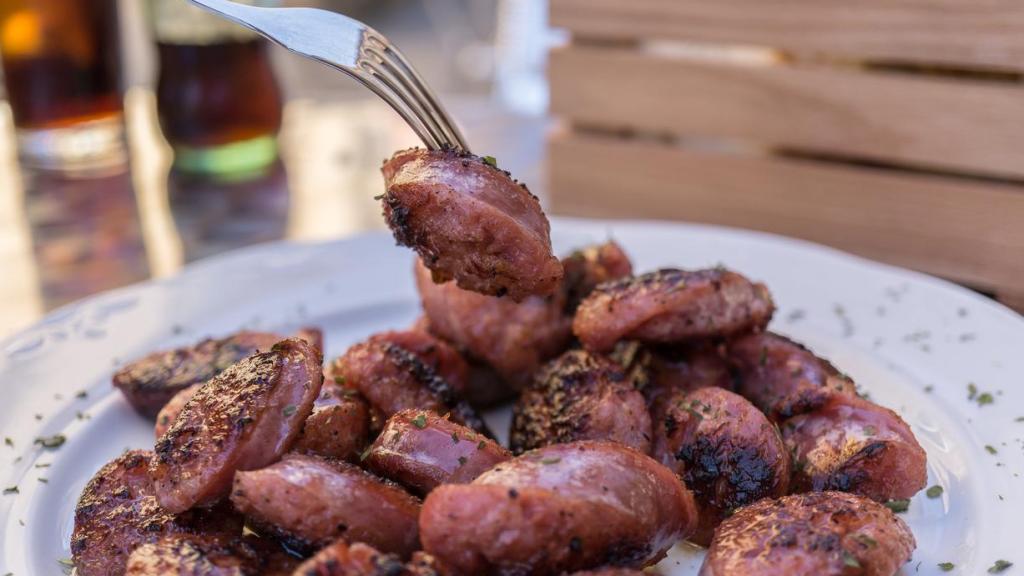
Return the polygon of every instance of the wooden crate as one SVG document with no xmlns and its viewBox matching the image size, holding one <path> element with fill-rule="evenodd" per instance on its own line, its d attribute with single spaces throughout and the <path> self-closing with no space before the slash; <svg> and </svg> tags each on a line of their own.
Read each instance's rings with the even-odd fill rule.
<svg viewBox="0 0 1024 576">
<path fill-rule="evenodd" d="M 565 122 L 549 143 L 549 189 L 554 213 L 592 216 L 674 218 L 765 230 L 817 241 L 866 256 L 939 275 L 994 294 L 1020 309 L 1024 302 L 1024 4 L 1018 0 L 862 0 L 856 3 L 818 0 L 551 0 L 552 25 L 570 30 L 574 41 L 550 54 L 551 111 Z"/>
</svg>

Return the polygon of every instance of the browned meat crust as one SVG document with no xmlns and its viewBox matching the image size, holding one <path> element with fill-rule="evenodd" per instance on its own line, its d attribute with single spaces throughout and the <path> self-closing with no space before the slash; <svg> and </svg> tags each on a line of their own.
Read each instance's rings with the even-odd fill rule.
<svg viewBox="0 0 1024 576">
<path fill-rule="evenodd" d="M 654 272 L 620 279 L 600 285 L 579 305 L 573 324 L 573 331 L 587 349 L 599 352 L 610 351 L 619 340 L 632 339 L 647 343 L 679 343 L 715 337 L 723 337 L 760 329 L 767 325 L 774 311 L 774 306 L 767 288 L 762 284 L 752 282 L 739 274 L 722 269 L 687 271 L 676 269 L 664 269 Z"/>
<path fill-rule="evenodd" d="M 420 508 L 420 502 L 401 488 L 347 463 L 335 462 L 311 456 L 290 454 L 275 464 L 263 469 L 236 473 L 231 499 L 235 507 L 258 526 L 264 527 L 283 539 L 296 549 L 308 551 L 317 549 L 338 538 L 367 543 L 381 550 L 408 558 L 418 547 L 417 519 Z"/>
<path fill-rule="evenodd" d="M 176 516 L 161 508 L 157 502 L 147 470 L 152 452 L 136 450 L 126 452 L 100 469 L 85 487 L 76 507 L 74 528 L 71 538 L 71 551 L 79 576 L 119 576 L 125 572 L 125 563 L 130 553 L 140 545 L 154 542 L 167 535 L 182 535 L 191 539 L 230 541 L 240 535 L 242 527 L 241 518 L 226 509 L 199 510 Z"/>
<path fill-rule="evenodd" d="M 651 446 L 651 421 L 643 395 L 636 390 L 619 365 L 604 357 L 593 355 L 583 350 L 572 350 L 552 361 L 538 373 L 532 386 L 524 391 L 514 408 L 509 447 L 517 454 L 547 445 L 582 440 L 605 440 L 619 442 L 648 454 Z"/>
<path fill-rule="evenodd" d="M 178 392 L 159 410 L 154 427 L 155 438 L 158 440 L 168 431 L 183 409 L 185 405 L 194 395 L 201 388 L 202 384 L 195 384 Z"/>
<path fill-rule="evenodd" d="M 457 574 L 528 574 L 545 575 L 606 565 L 640 567 L 656 562 L 673 543 L 689 535 L 697 522 L 692 496 L 669 470 L 633 449 L 615 443 L 588 441 L 547 446 L 495 467 L 467 485 L 441 485 L 427 496 L 419 522 L 424 549 Z"/>
<path fill-rule="evenodd" d="M 454 279 L 461 288 L 493 296 L 506 296 L 518 301 L 530 295 L 545 295 L 555 291 L 563 275 L 562 265 L 552 254 L 548 222 L 537 199 L 524 186 L 513 181 L 508 173 L 471 154 L 453 151 L 434 151 L 411 149 L 396 153 L 382 168 L 387 191 L 383 198 L 384 216 L 398 243 L 413 248 L 432 271 L 437 283 Z"/>
<path fill-rule="evenodd" d="M 185 539 L 170 537 L 152 543 L 144 544 L 132 552 L 127 561 L 125 572 L 126 576 L 255 576 L 258 572 L 258 562 L 239 554 L 228 546 L 205 545 Z"/>
<path fill-rule="evenodd" d="M 663 397 L 653 409 L 655 428 L 654 457 L 679 474 L 693 494 L 700 511 L 699 529 L 690 540 L 703 546 L 707 546 L 717 525 L 735 510 L 767 497 L 778 497 L 787 493 L 791 471 L 790 458 L 777 429 L 749 402 L 740 396 L 721 388 L 707 387 L 688 392 L 678 390 Z"/>
<path fill-rule="evenodd" d="M 370 342 L 392 343 L 412 353 L 441 377 L 459 394 L 465 394 L 468 385 L 470 368 L 467 362 L 455 348 L 446 342 L 435 337 L 425 330 L 410 329 L 403 331 L 392 331 L 376 334 L 369 338 Z"/>
<path fill-rule="evenodd" d="M 369 341 L 352 346 L 343 356 L 332 362 L 331 371 L 336 381 L 342 386 L 357 390 L 375 407 L 388 417 L 402 410 L 411 409 L 431 410 L 439 414 L 450 414 L 453 420 L 481 432 L 489 434 L 483 421 L 472 407 L 460 397 L 450 384 L 412 353 L 404 348 L 389 342 Z"/>
<path fill-rule="evenodd" d="M 621 247 L 614 240 L 601 244 L 597 244 L 585 247 L 574 252 L 562 260 L 565 273 L 561 290 L 565 294 L 564 311 L 567 316 L 573 316 L 580 303 L 600 284 L 632 275 L 633 271 L 631 260 Z"/>
<path fill-rule="evenodd" d="M 255 354 L 224 371 L 200 389 L 187 403 L 167 433 L 157 442 L 150 468 L 158 500 L 163 507 L 172 512 L 182 512 L 194 506 L 213 504 L 228 493 L 235 471 L 261 468 L 275 461 L 294 444 L 322 386 L 321 354 L 303 340 L 294 338 L 279 342 L 268 352 Z"/>
<path fill-rule="evenodd" d="M 698 345 L 694 346 L 659 347 L 647 350 L 648 355 L 646 364 L 649 374 L 649 382 L 643 391 L 651 406 L 662 396 L 675 391 L 687 392 L 707 387 L 715 387 L 733 391 L 734 383 L 727 363 L 718 346 Z"/>
<path fill-rule="evenodd" d="M 737 376 L 737 391 L 751 401 L 776 422 L 819 408 L 835 395 L 856 395 L 856 388 L 853 382 L 824 359 L 818 357 L 802 345 L 777 334 L 767 332 L 743 336 L 728 344 L 728 359 Z"/>
<path fill-rule="evenodd" d="M 341 394 L 335 394 L 335 386 L 325 387 L 312 413 L 305 421 L 302 432 L 292 449 L 295 452 L 314 455 L 341 460 L 356 461 L 369 442 L 370 432 L 370 409 L 368 403 L 353 390 L 349 389 L 341 390 Z"/>
<path fill-rule="evenodd" d="M 152 418 L 178 392 L 193 385 L 204 383 L 237 362 L 259 351 L 267 351 L 277 342 L 285 338 L 277 334 L 263 332 L 241 331 L 223 338 L 203 340 L 196 345 L 152 353 L 123 367 L 114 374 L 113 383 L 139 413 Z M 299 331 L 298 337 L 310 340 L 312 345 L 322 350 L 322 332 L 316 328 L 304 328 Z"/>
<path fill-rule="evenodd" d="M 417 494 L 426 494 L 439 485 L 468 483 L 493 466 L 510 458 L 511 454 L 496 443 L 472 430 L 430 412 L 417 410 L 406 410 L 397 413 L 389 419 L 384 429 L 366 453 L 364 462 L 369 469 L 383 477 L 399 482 Z"/>
<path fill-rule="evenodd" d="M 836 395 L 826 404 L 813 412 L 791 418 L 782 424 L 783 437 L 794 458 L 794 491 L 833 490 L 856 493 L 880 502 L 909 498 L 925 487 L 927 480 L 926 454 L 905 422 L 896 413 L 855 396 Z"/>
<path fill-rule="evenodd" d="M 797 576 L 801 575 L 838 576 L 857 574 L 868 576 L 891 576 L 909 560 L 916 545 L 913 535 L 905 523 L 884 506 L 859 496 L 836 492 L 818 492 L 763 500 L 740 510 L 722 523 L 717 532 L 700 571 L 700 576 Z"/>
<path fill-rule="evenodd" d="M 420 552 L 415 553 L 413 560 L 406 564 L 395 554 L 384 554 L 366 544 L 358 543 L 349 544 L 344 540 L 338 540 L 323 549 L 300 566 L 292 576 L 438 576 L 434 560 Z"/>
</svg>

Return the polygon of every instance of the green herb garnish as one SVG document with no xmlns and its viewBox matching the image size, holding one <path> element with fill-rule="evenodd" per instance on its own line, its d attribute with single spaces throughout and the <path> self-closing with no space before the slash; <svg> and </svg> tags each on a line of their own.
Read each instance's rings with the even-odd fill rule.
<svg viewBox="0 0 1024 576">
<path fill-rule="evenodd" d="M 287 417 L 289 417 L 296 413 L 297 409 L 297 406 L 293 405 L 288 405 L 283 409 L 283 414 Z"/>
<path fill-rule="evenodd" d="M 497 162 L 495 157 L 491 156 L 484 156 L 480 159 L 486 164 L 492 167 L 496 168 L 498 167 Z"/>
<path fill-rule="evenodd" d="M 467 458 L 463 456 L 460 456 L 458 459 L 459 465 L 462 466 L 466 464 L 467 460 Z"/>
<path fill-rule="evenodd" d="M 426 427 L 426 417 L 424 413 L 420 413 L 412 420 L 412 424 L 419 429 L 422 429 Z"/>
<path fill-rule="evenodd" d="M 984 447 L 987 452 L 992 455 L 996 455 L 998 452 L 996 448 L 990 445 L 985 445 Z"/>
<path fill-rule="evenodd" d="M 987 572 L 993 574 L 1000 573 L 1004 571 L 1013 565 L 1013 563 L 1005 560 L 999 559 L 1001 560 L 996 560 L 994 564 L 989 568 L 988 568 Z"/>
<path fill-rule="evenodd" d="M 955 568 L 955 564 L 951 562 L 944 562 L 937 564 L 938 568 L 944 572 L 950 572 Z"/>
<path fill-rule="evenodd" d="M 44 448 L 51 449 L 56 449 L 63 445 L 66 441 L 66 437 L 62 434 L 57 434 L 47 437 L 39 437 L 35 439 L 34 443 L 40 445 Z"/>
<path fill-rule="evenodd" d="M 20 493 L 18 486 L 10 486 L 12 487 L 7 487 L 3 489 L 3 494 L 6 495 L 12 494 L 16 494 Z"/>
<path fill-rule="evenodd" d="M 456 432 L 452 432 L 451 436 L 453 443 L 459 443 L 459 439 L 457 434 Z"/>
<path fill-rule="evenodd" d="M 944 492 L 944 488 L 940 485 L 933 485 L 926 490 L 926 496 L 931 499 L 939 498 Z"/>
<path fill-rule="evenodd" d="M 550 465 L 555 464 L 561 461 L 561 458 L 557 457 L 550 457 L 548 458 L 544 458 L 539 461 L 543 465 Z"/>
<path fill-rule="evenodd" d="M 891 500 L 883 504 L 888 508 L 895 513 L 901 513 L 905 512 L 909 509 L 910 501 L 909 499 L 898 499 L 894 500 Z"/>
<path fill-rule="evenodd" d="M 846 566 L 860 569 L 861 565 L 857 558 L 847 551 L 843 550 L 843 564 Z"/>
</svg>

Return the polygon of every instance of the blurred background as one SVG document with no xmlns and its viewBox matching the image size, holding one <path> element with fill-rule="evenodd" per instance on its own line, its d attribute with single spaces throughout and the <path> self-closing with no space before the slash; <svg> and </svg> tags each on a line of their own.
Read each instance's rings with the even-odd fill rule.
<svg viewBox="0 0 1024 576">
<path fill-rule="evenodd" d="M 478 153 L 491 155 L 534 190 L 553 214 L 605 217 L 679 219 L 764 230 L 804 238 L 948 278 L 1024 310 L 1024 11 L 1011 0 L 943 0 L 925 4 L 865 0 L 854 8 L 807 0 L 795 0 L 780 8 L 748 0 L 247 0 L 254 5 L 314 5 L 361 19 L 390 37 L 438 92 Z M 419 143 L 399 117 L 362 87 L 341 74 L 283 51 L 248 32 L 196 10 L 183 0 L 0 0 L 0 55 L 4 88 L 0 120 L 0 339 L 38 319 L 45 311 L 92 293 L 173 273 L 192 260 L 265 241 L 330 239 L 384 226 L 375 196 L 383 191 L 379 164 L 394 151 Z"/>
</svg>

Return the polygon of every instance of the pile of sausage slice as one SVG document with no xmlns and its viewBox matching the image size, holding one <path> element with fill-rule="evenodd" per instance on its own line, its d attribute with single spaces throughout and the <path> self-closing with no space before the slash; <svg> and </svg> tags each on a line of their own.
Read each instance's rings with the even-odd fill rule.
<svg viewBox="0 0 1024 576">
<path fill-rule="evenodd" d="M 77 507 L 70 548 L 80 576 L 136 574 L 243 575 L 638 575 L 683 540 L 708 548 L 701 575 L 891 575 L 910 559 L 916 543 L 907 525 L 883 504 L 915 495 L 927 482 L 925 454 L 901 416 L 862 397 L 850 378 L 800 344 L 768 330 L 775 307 L 767 287 L 725 268 L 635 273 L 627 254 L 614 242 L 584 248 L 553 262 L 546 222 L 534 198 L 489 161 L 453 152 L 405 151 L 386 164 L 385 212 L 398 237 L 423 255 L 413 272 L 424 315 L 408 328 L 371 335 L 324 364 L 323 339 L 315 328 L 289 335 L 245 332 L 147 356 L 118 371 L 113 381 L 140 414 L 156 418 L 154 449 L 128 451 L 103 467 L 87 485 Z M 512 401 L 510 430 L 492 430 L 480 412 Z M 472 235 L 437 237 L 444 217 L 476 222 Z"/>
</svg>

